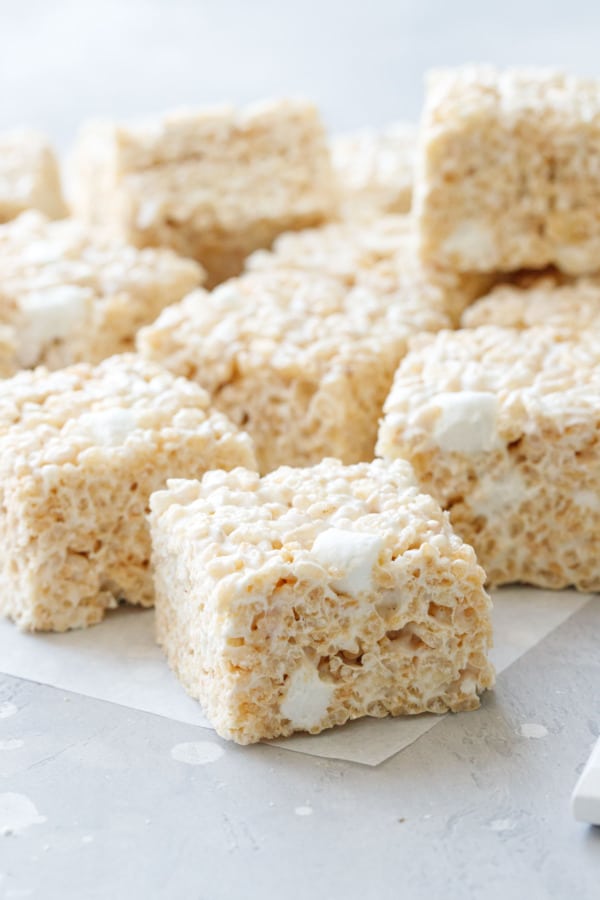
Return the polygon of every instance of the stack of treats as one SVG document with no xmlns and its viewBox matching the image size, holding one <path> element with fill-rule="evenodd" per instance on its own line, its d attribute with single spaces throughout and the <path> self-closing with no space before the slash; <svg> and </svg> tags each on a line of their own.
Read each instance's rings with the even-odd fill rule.
<svg viewBox="0 0 600 900">
<path fill-rule="evenodd" d="M 63 201 L 55 156 L 44 137 L 27 131 L 0 137 L 0 380 L 0 611 L 25 629 L 62 631 L 93 625 L 120 602 L 156 607 L 157 636 L 171 667 L 221 735 L 243 744 L 303 731 L 314 733 L 359 717 L 474 710 L 493 683 L 490 586 L 519 582 L 549 588 L 600 590 L 600 83 L 543 70 L 502 71 L 483 66 L 433 72 L 421 123 L 328 139 L 316 108 L 301 100 L 272 101 L 240 111 L 228 107 L 172 114 L 140 125 L 88 124 L 72 154 L 70 208 Z"/>
</svg>

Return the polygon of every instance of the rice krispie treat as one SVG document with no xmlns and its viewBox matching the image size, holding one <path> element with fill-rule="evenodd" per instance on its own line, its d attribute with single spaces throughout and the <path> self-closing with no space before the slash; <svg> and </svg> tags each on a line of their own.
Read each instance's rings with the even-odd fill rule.
<svg viewBox="0 0 600 900">
<path fill-rule="evenodd" d="M 24 129 L 0 134 L 0 222 L 6 222 L 28 209 L 38 209 L 51 218 L 59 218 L 66 215 L 66 208 L 62 198 L 58 163 L 53 150 L 45 136 L 34 131 Z"/>
<path fill-rule="evenodd" d="M 418 131 L 415 125 L 408 123 L 399 123 L 378 131 L 365 131 L 335 136 L 330 141 L 332 161 L 339 187 L 341 212 L 343 218 L 352 220 L 369 219 L 389 213 L 407 213 L 411 208 L 414 173 L 414 162 Z"/>
<path fill-rule="evenodd" d="M 421 264 L 418 257 L 417 237 L 410 216 L 390 215 L 383 216 L 368 223 L 345 222 L 328 224 L 319 228 L 281 235 L 276 241 L 272 251 L 258 251 L 249 258 L 246 268 L 253 271 L 278 267 L 320 272 L 339 278 L 346 285 L 360 285 L 378 293 L 405 302 L 408 297 L 413 305 L 420 301 L 427 307 L 435 306 L 447 313 L 457 322 L 462 310 L 477 297 L 489 289 L 495 280 L 488 275 L 459 273 Z"/>
<path fill-rule="evenodd" d="M 446 516 L 432 498 L 419 492 L 409 465 L 401 461 L 388 465 L 381 461 L 349 467 L 329 458 L 313 468 L 297 469 L 284 467 L 263 478 L 245 470 L 209 473 L 202 481 L 170 481 L 169 489 L 152 495 L 150 516 L 155 574 L 158 640 L 185 689 L 201 703 L 220 736 L 245 744 L 302 730 L 314 733 L 356 718 L 476 709 L 481 691 L 492 686 L 495 674 L 485 655 L 491 641 L 490 602 L 483 588 L 484 575 L 471 548 L 454 535 Z"/>
<path fill-rule="evenodd" d="M 172 113 L 151 123 L 127 126 L 93 122 L 82 133 L 73 163 L 73 208 L 85 221 L 109 225 L 122 239 L 139 246 L 170 246 L 183 255 L 198 259 L 208 271 L 210 285 L 239 273 L 247 255 L 257 248 L 269 246 L 280 232 L 315 225 L 336 213 L 337 196 L 325 132 L 317 109 L 305 101 L 286 100 L 257 104 L 241 111 L 226 107 Z"/>
<path fill-rule="evenodd" d="M 486 65 L 433 72 L 430 79 L 421 130 L 415 185 L 414 206 L 421 239 L 422 258 L 464 271 L 509 271 L 525 267 L 540 268 L 552 263 L 571 275 L 596 272 L 600 255 L 600 83 L 545 69 L 511 69 L 503 72 Z"/>
<path fill-rule="evenodd" d="M 210 393 L 213 404 L 253 437 L 261 471 L 265 472 L 284 464 L 309 465 L 331 454 L 348 463 L 372 459 L 379 417 L 397 365 L 406 350 L 408 337 L 422 330 L 438 330 L 449 325 L 448 317 L 436 307 L 428 307 L 421 297 L 406 296 L 391 302 L 361 287 L 350 288 L 329 276 L 283 269 L 252 272 L 219 286 L 210 294 L 199 290 L 163 312 L 156 322 L 138 334 L 138 352 L 180 375 L 196 380 Z"/>
<path fill-rule="evenodd" d="M 202 268 L 193 261 L 180 258 L 170 250 L 139 250 L 108 237 L 100 230 L 90 230 L 79 222 L 69 219 L 53 222 L 37 212 L 29 212 L 0 227 L 0 323 L 13 326 L 17 342 L 17 359 L 21 368 L 43 364 L 51 368 L 59 368 L 78 361 L 97 362 L 108 356 L 132 349 L 136 331 L 156 318 L 164 307 L 179 300 L 203 280 Z"/>
<path fill-rule="evenodd" d="M 83 363 L 51 374 L 42 369 L 21 373 L 1 383 L 0 396 L 0 614 L 10 617 L 23 629 L 60 631 L 94 624 L 121 600 L 150 607 L 154 597 L 150 567 L 150 540 L 146 517 L 149 494 L 165 485 L 168 477 L 198 478 L 211 468 L 253 467 L 254 459 L 250 439 L 241 433 L 221 414 L 210 412 L 207 395 L 199 387 L 129 355 L 111 357 L 95 368 Z"/>
<path fill-rule="evenodd" d="M 542 325 L 550 326 L 565 332 L 576 332 L 600 326 L 600 278 L 583 277 L 561 283 L 551 276 L 536 279 L 524 288 L 509 284 L 496 287 L 488 294 L 466 309 L 462 316 L 462 326 L 469 328 L 485 325 L 495 325 L 504 327 L 525 328 Z"/>
<path fill-rule="evenodd" d="M 423 489 L 431 493 L 450 514 L 452 524 L 463 539 L 473 546 L 492 586 L 519 581 L 547 588 L 560 588 L 570 585 L 585 591 L 600 590 L 600 335 L 595 331 L 574 338 L 543 326 L 520 331 L 490 326 L 417 338 L 398 369 L 380 428 L 377 453 L 388 459 L 400 457 L 410 460 Z"/>
</svg>

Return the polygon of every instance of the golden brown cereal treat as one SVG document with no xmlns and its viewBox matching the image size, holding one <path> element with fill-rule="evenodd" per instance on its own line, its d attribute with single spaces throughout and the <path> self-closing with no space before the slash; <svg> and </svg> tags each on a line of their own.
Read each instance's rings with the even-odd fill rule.
<svg viewBox="0 0 600 900">
<path fill-rule="evenodd" d="M 28 209 L 37 209 L 51 218 L 59 218 L 66 215 L 66 208 L 62 197 L 58 165 L 54 152 L 45 136 L 31 130 L 19 130 L 0 134 L 0 222 L 6 222 Z"/>
<path fill-rule="evenodd" d="M 463 539 L 473 546 L 492 585 L 520 581 L 551 589 L 572 585 L 584 591 L 600 590 L 600 339 L 595 331 L 573 338 L 543 326 L 520 331 L 490 326 L 417 338 L 396 374 L 380 429 L 377 453 L 387 459 L 401 457 L 411 461 L 423 490 L 430 492 L 450 514 L 452 524 Z"/>
<path fill-rule="evenodd" d="M 183 255 L 198 259 L 208 272 L 211 285 L 240 272 L 245 258 L 256 248 L 269 246 L 281 231 L 316 225 L 336 213 L 337 197 L 324 128 L 316 108 L 305 101 L 286 100 L 257 104 L 241 111 L 226 107 L 172 113 L 147 124 L 130 125 L 91 124 L 82 134 L 74 159 L 73 207 L 84 220 L 109 225 L 122 239 L 139 246 L 170 246 Z"/>
<path fill-rule="evenodd" d="M 465 271 L 510 271 L 525 267 L 540 268 L 552 263 L 571 275 L 596 272 L 600 255 L 600 83 L 545 69 L 512 69 L 501 71 L 487 65 L 435 71 L 429 81 L 416 170 L 414 206 L 421 239 L 422 259 Z"/>
<path fill-rule="evenodd" d="M 203 281 L 203 272 L 196 262 L 178 257 L 169 250 L 140 250 L 109 238 L 104 233 L 67 218 L 53 223 L 39 213 L 29 212 L 0 227 L 0 321 L 15 328 L 18 364 L 23 368 L 43 364 L 54 369 L 80 361 L 95 363 L 108 356 L 132 349 L 136 331 L 156 318 L 164 307 L 178 300 Z"/>
<path fill-rule="evenodd" d="M 213 404 L 253 437 L 261 471 L 268 471 L 282 464 L 309 465 L 331 454 L 349 463 L 372 459 L 378 420 L 398 362 L 406 351 L 408 338 L 419 331 L 447 328 L 450 319 L 436 307 L 408 294 L 391 301 L 360 286 L 351 288 L 328 276 L 294 270 L 274 269 L 250 273 L 219 286 L 210 294 L 199 290 L 163 312 L 156 322 L 139 333 L 138 349 L 143 356 L 200 383 L 210 394 Z"/>
<path fill-rule="evenodd" d="M 409 123 L 399 123 L 378 131 L 365 131 L 335 136 L 330 141 L 332 160 L 340 191 L 341 216 L 345 219 L 356 220 L 366 220 L 390 213 L 407 213 L 411 208 L 414 173 L 414 162 L 417 140 L 417 126 Z"/>
<path fill-rule="evenodd" d="M 21 373 L 1 383 L 0 396 L 0 613 L 15 620 L 22 629 L 60 631 L 94 624 L 122 599 L 145 606 L 152 605 L 154 596 L 149 562 L 150 542 L 146 516 L 149 494 L 165 485 L 168 477 L 199 477 L 209 469 L 255 465 L 251 442 L 222 415 L 210 411 L 207 395 L 199 387 L 129 355 L 111 357 L 95 368 L 83 363 L 51 374 L 43 369 Z"/>
<path fill-rule="evenodd" d="M 275 242 L 272 252 L 258 251 L 247 260 L 247 270 L 267 269 L 280 267 L 325 273 L 339 279 L 348 286 L 360 285 L 372 291 L 403 303 L 409 302 L 416 307 L 420 299 L 424 307 L 437 307 L 450 315 L 457 322 L 462 310 L 477 297 L 489 289 L 494 280 L 486 275 L 459 274 L 432 266 L 425 267 L 419 261 L 416 235 L 410 216 L 388 215 L 367 223 L 345 222 L 328 224 L 319 228 L 281 235 Z"/>
<path fill-rule="evenodd" d="M 600 278 L 583 277 L 560 283 L 553 277 L 544 277 L 532 281 L 525 287 L 510 285 L 499 286 L 465 310 L 462 316 L 462 326 L 469 328 L 484 325 L 496 325 L 504 327 L 526 328 L 542 325 L 550 326 L 564 332 L 576 332 L 600 325 Z"/>
<path fill-rule="evenodd" d="M 244 469 L 210 473 L 201 481 L 175 481 L 151 498 L 151 525 L 155 573 L 158 639 L 184 687 L 202 706 L 220 736 L 245 744 L 301 731 L 316 732 L 361 717 L 469 710 L 479 706 L 479 693 L 493 685 L 495 675 L 486 655 L 491 639 L 490 602 L 483 588 L 484 575 L 472 549 L 456 536 L 433 498 L 419 492 L 409 465 L 401 460 L 389 465 L 381 461 L 349 467 L 329 458 L 313 468 L 281 468 L 262 478 Z"/>
</svg>

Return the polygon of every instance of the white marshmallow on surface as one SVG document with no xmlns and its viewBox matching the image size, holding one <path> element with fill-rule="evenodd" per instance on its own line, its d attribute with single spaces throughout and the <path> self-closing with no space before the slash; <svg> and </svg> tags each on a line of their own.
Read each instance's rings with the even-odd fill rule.
<svg viewBox="0 0 600 900">
<path fill-rule="evenodd" d="M 440 414 L 435 424 L 433 435 L 434 440 L 443 451 L 473 454 L 481 452 L 489 452 L 499 444 L 497 430 L 498 399 L 494 393 L 483 391 L 460 391 L 437 394 L 431 401 L 431 406 L 439 408 Z"/>
<path fill-rule="evenodd" d="M 334 684 L 321 679 L 315 666 L 307 660 L 301 666 L 292 673 L 289 679 L 286 695 L 281 704 L 281 713 L 284 718 L 289 719 L 295 729 L 308 729 L 318 726 L 325 716 L 334 692 Z"/>
<path fill-rule="evenodd" d="M 137 427 L 137 421 L 134 413 L 131 409 L 116 408 L 87 413 L 80 417 L 77 423 L 77 431 L 82 432 L 92 440 L 95 445 L 115 447 L 124 444 L 127 438 Z"/>
<path fill-rule="evenodd" d="M 442 249 L 446 256 L 458 254 L 461 259 L 471 261 L 473 268 L 483 265 L 485 260 L 489 260 L 492 265 L 496 251 L 493 234 L 484 222 L 473 220 L 466 220 L 459 223 L 454 230 L 445 240 Z"/>
<path fill-rule="evenodd" d="M 334 570 L 335 576 L 331 581 L 332 587 L 338 592 L 353 595 L 373 589 L 372 571 L 384 543 L 380 536 L 363 532 L 331 528 L 318 535 L 313 545 L 311 552 L 316 561 L 326 569 Z"/>
<path fill-rule="evenodd" d="M 18 360 L 21 366 L 28 367 L 36 365 L 42 356 L 44 351 L 53 341 L 63 339 L 83 325 L 87 318 L 91 316 L 92 294 L 89 289 L 73 285 L 61 285 L 29 293 L 21 298 L 19 302 L 22 321 L 19 330 L 19 339 Z"/>
</svg>

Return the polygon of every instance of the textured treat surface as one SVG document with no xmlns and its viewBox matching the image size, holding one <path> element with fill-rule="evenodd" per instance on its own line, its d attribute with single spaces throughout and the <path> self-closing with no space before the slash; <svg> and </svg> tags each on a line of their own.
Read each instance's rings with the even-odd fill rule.
<svg viewBox="0 0 600 900">
<path fill-rule="evenodd" d="M 0 133 L 0 222 L 6 222 L 28 209 L 37 209 L 51 218 L 59 218 L 66 215 L 66 208 L 62 197 L 58 164 L 53 150 L 45 136 L 29 129 Z"/>
<path fill-rule="evenodd" d="M 513 69 L 502 71 L 486 65 L 434 71 L 429 81 L 416 168 L 414 208 L 420 233 L 422 258 L 465 271 L 510 271 L 525 267 L 540 268 L 552 263 L 571 275 L 597 271 L 600 246 L 600 82 L 543 69 Z"/>
<path fill-rule="evenodd" d="M 263 478 L 244 470 L 209 473 L 201 482 L 175 481 L 151 498 L 151 522 L 156 585 L 158 637 L 172 666 L 188 692 L 199 700 L 219 734 L 244 744 L 304 729 L 314 733 L 354 718 L 477 708 L 481 691 L 493 684 L 493 671 L 485 656 L 491 639 L 490 602 L 482 586 L 484 576 L 472 550 L 453 533 L 446 516 L 432 498 L 420 493 L 408 463 L 379 461 L 349 467 L 329 458 L 313 468 L 282 468 Z"/>
<path fill-rule="evenodd" d="M 463 539 L 473 545 L 492 585 L 520 581 L 552 589 L 573 585 L 582 590 L 600 590 L 600 338 L 595 330 L 578 336 L 542 327 L 520 330 L 487 326 L 417 338 L 399 368 L 387 401 L 376 450 L 387 459 L 402 457 L 411 461 L 422 488 L 432 494 L 450 514 L 452 523 Z"/>
<path fill-rule="evenodd" d="M 256 248 L 269 246 L 280 232 L 318 224 L 336 213 L 337 193 L 324 129 L 316 108 L 304 101 L 283 100 L 257 104 L 240 112 L 228 107 L 172 113 L 147 124 L 126 126 L 98 123 L 89 125 L 83 132 L 73 160 L 74 212 L 86 220 L 111 226 L 121 238 L 138 246 L 169 246 L 186 256 L 198 259 L 207 270 L 211 285 L 240 272 L 245 258 Z"/>
<path fill-rule="evenodd" d="M 203 281 L 203 273 L 198 263 L 178 257 L 169 250 L 139 250 L 108 237 L 102 232 L 70 219 L 52 222 L 39 213 L 29 212 L 0 227 L 0 322 L 13 327 L 17 344 L 16 355 L 21 368 L 43 364 L 53 369 L 82 361 L 95 363 L 113 354 L 131 350 L 137 330 L 155 319 L 164 307 L 179 300 Z"/>
<path fill-rule="evenodd" d="M 252 270 L 280 267 L 319 272 L 338 278 L 350 286 L 361 285 L 372 291 L 416 306 L 420 300 L 424 307 L 438 307 L 457 321 L 463 309 L 477 297 L 489 289 L 494 280 L 487 276 L 457 273 L 432 265 L 425 266 L 419 261 L 417 237 L 411 217 L 403 215 L 385 215 L 368 222 L 351 222 L 331 223 L 318 228 L 282 235 L 276 240 L 272 252 L 258 251 L 247 260 L 247 269 Z"/>
<path fill-rule="evenodd" d="M 486 325 L 521 328 L 544 325 L 566 332 L 575 332 L 598 327 L 600 323 L 600 278 L 586 277 L 566 280 L 553 277 L 534 278 L 524 287 L 506 285 L 498 286 L 463 312 L 461 324 L 468 328 Z"/>
<path fill-rule="evenodd" d="M 408 123 L 399 123 L 378 131 L 364 131 L 334 136 L 330 142 L 332 161 L 339 187 L 342 218 L 353 220 L 369 219 L 388 213 L 407 213 L 411 208 L 414 173 L 414 162 L 418 133 L 416 125 Z"/>
<path fill-rule="evenodd" d="M 98 622 L 107 610 L 123 599 L 147 606 L 154 601 L 149 563 L 150 542 L 146 518 L 148 497 L 171 477 L 199 477 L 209 469 L 255 465 L 250 439 L 237 431 L 222 414 L 210 412 L 207 394 L 197 386 L 129 355 L 114 357 L 95 367 L 83 364 L 50 373 L 41 368 L 31 372 L 22 372 L 2 383 L 0 393 L 0 579 L 2 586 L 0 612 L 16 621 L 22 628 L 61 631 Z"/>
<path fill-rule="evenodd" d="M 350 287 L 339 280 L 322 274 L 279 268 L 249 273 L 216 288 L 211 294 L 199 290 L 168 309 L 153 324 L 139 333 L 138 347 L 142 355 L 200 383 L 210 394 L 213 403 L 253 437 L 261 471 L 268 471 L 282 464 L 309 465 L 331 454 L 349 463 L 372 459 L 378 420 L 395 370 L 406 349 L 408 337 L 420 331 L 447 328 L 450 319 L 433 303 L 430 307 L 422 297 L 408 294 L 390 299 L 361 286 Z"/>
<path fill-rule="evenodd" d="M 8 377 L 13 374 L 17 370 L 16 351 L 16 336 L 14 328 L 10 326 L 0 324 L 0 379 Z"/>
</svg>

